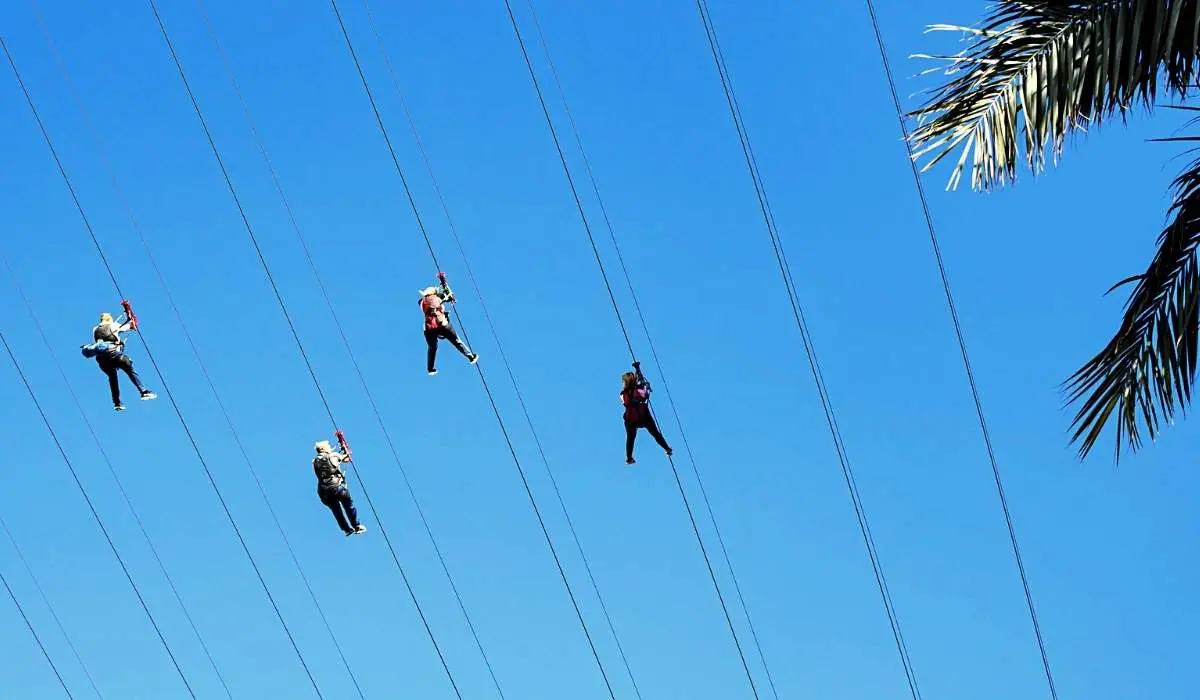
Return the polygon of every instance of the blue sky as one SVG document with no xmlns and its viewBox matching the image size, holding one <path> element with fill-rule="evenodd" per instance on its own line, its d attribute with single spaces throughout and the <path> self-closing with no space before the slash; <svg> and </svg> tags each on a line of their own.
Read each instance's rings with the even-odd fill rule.
<svg viewBox="0 0 1200 700">
<path fill-rule="evenodd" d="M 695 6 L 665 2 L 545 3 L 539 10 L 781 696 L 878 700 L 909 695 Z M 924 696 L 986 700 L 1048 696 L 1006 532 L 864 6 L 858 3 L 714 3 L 713 10 Z M 992 195 L 943 192 L 944 169 L 926 179 L 1062 698 L 1192 697 L 1197 671 L 1195 422 L 1173 426 L 1153 449 L 1113 466 L 1104 450 L 1081 465 L 1068 445 L 1058 383 L 1100 347 L 1115 325 L 1122 298 L 1101 296 L 1111 283 L 1143 268 L 1183 161 L 1172 146 L 1144 142 L 1181 125 L 1175 114 L 1136 118 L 1072 142 L 1061 168 Z M 459 0 L 374 10 L 489 307 L 645 698 L 751 697 L 666 462 L 642 436 L 635 467 L 626 467 L 618 398 L 627 353 L 503 8 Z M 343 323 L 508 699 L 607 697 L 476 373 L 445 348 L 436 379 L 425 374 L 416 290 L 434 282 L 433 269 L 330 10 L 284 2 L 207 4 Z M 317 500 L 309 459 L 329 423 L 146 5 L 42 3 L 55 42 L 254 466 L 368 697 L 454 697 L 354 477 L 352 488 L 370 533 L 347 541 Z M 102 377 L 77 351 L 99 313 L 119 303 L 10 73 L 0 89 L 0 246 L 236 698 L 302 698 L 314 695 L 153 372 L 135 340 L 130 352 L 159 400 L 113 414 Z M 356 697 L 112 185 L 112 177 L 27 4 L 0 10 L 0 24 L 113 265 L 139 314 L 145 336 L 326 699 Z M 166 2 L 161 11 L 356 461 L 465 698 L 497 697 L 298 245 L 196 7 Z M 1 380 L 11 486 L 0 495 L 0 510 L 106 699 L 187 697 L 18 378 L 6 359 Z M 417 200 L 619 699 L 634 698 L 359 5 L 343 7 Z M 200 698 L 223 696 L 10 279 L 5 335 Z M 927 85 L 909 53 L 954 48 L 954 41 L 922 33 L 933 22 L 974 23 L 983 5 L 921 0 L 879 10 L 905 96 Z M 0 600 L 0 698 L 64 696 L 10 600 Z M 1 567 L 76 697 L 91 697 L 86 680 L 7 540 Z"/>
</svg>

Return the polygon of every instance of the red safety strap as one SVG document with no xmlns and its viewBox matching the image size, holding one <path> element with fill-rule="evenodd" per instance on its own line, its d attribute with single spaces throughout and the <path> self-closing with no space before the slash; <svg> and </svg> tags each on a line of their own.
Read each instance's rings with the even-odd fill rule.
<svg viewBox="0 0 1200 700">
<path fill-rule="evenodd" d="M 129 320 L 130 330 L 137 330 L 138 326 L 138 321 L 136 315 L 133 310 L 131 304 L 128 300 L 123 300 L 120 302 L 125 313 Z"/>
<path fill-rule="evenodd" d="M 336 438 L 342 451 L 347 455 L 344 461 L 352 461 L 351 458 L 352 452 L 341 430 L 337 430 L 335 433 Z"/>
</svg>

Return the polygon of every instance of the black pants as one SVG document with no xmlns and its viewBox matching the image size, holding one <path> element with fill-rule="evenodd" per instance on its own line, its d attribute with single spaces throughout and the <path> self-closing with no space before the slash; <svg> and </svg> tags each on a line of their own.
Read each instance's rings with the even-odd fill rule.
<svg viewBox="0 0 1200 700">
<path fill-rule="evenodd" d="M 644 418 L 625 421 L 626 436 L 626 451 L 628 460 L 633 460 L 633 449 L 638 428 L 645 428 L 648 432 L 664 450 L 670 450 L 669 446 L 658 428 L 652 416 L 646 415 Z"/>
<path fill-rule="evenodd" d="M 467 347 L 458 337 L 452 326 L 447 325 L 433 329 L 426 329 L 424 333 L 428 348 L 427 355 L 427 368 L 430 372 L 434 371 L 439 338 L 444 338 L 451 342 L 458 351 L 469 358 L 471 353 Z"/>
<path fill-rule="evenodd" d="M 345 484 L 327 487 L 318 487 L 318 495 L 322 503 L 332 511 L 341 530 L 345 533 L 352 533 L 359 525 L 356 510 Z"/>
<path fill-rule="evenodd" d="M 118 377 L 118 370 L 123 371 L 139 392 L 144 395 L 146 390 L 133 366 L 132 362 L 126 354 L 101 354 L 96 357 L 97 363 L 108 379 L 112 401 L 115 406 L 121 405 Z"/>
</svg>

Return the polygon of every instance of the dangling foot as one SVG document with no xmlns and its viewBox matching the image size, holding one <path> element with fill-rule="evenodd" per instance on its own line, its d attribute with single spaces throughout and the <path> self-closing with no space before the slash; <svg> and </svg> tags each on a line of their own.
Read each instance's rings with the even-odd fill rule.
<svg viewBox="0 0 1200 700">
<path fill-rule="evenodd" d="M 474 365 L 478 362 L 479 356 L 475 353 L 471 353 L 468 357 L 470 364 Z"/>
<path fill-rule="evenodd" d="M 433 376 L 437 375 L 438 371 L 436 368 L 427 370 L 428 376 Z"/>
<path fill-rule="evenodd" d="M 141 400 L 145 401 L 148 400 L 152 400 L 157 398 L 157 394 L 148 390 L 141 393 Z"/>
<path fill-rule="evenodd" d="M 627 457 L 626 464 L 631 465 L 636 463 L 635 459 L 631 457 Z"/>
<path fill-rule="evenodd" d="M 671 457 L 673 456 L 673 450 L 670 448 L 666 448 L 665 452 L 666 456 Z"/>
<path fill-rule="evenodd" d="M 118 412 L 121 412 L 125 410 L 125 406 L 122 404 L 118 404 L 114 405 L 114 410 Z"/>
<path fill-rule="evenodd" d="M 352 535 L 356 534 L 354 530 L 344 530 L 344 535 L 348 537 L 352 536 Z"/>
<path fill-rule="evenodd" d="M 359 524 L 354 529 L 352 534 L 361 534 L 365 533 L 367 529 L 363 525 Z"/>
</svg>

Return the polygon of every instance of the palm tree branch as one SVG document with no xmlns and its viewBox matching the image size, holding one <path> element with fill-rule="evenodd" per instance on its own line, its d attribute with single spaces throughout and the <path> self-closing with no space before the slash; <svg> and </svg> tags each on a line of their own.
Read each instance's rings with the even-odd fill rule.
<svg viewBox="0 0 1200 700">
<path fill-rule="evenodd" d="M 931 91 L 926 102 L 911 114 L 920 123 L 911 136 L 914 159 L 926 158 L 925 171 L 960 147 L 962 152 L 950 177 L 949 188 L 957 188 L 969 158 L 973 188 L 990 189 L 1014 180 L 1021 155 L 1032 172 L 1044 170 L 1047 154 L 1057 163 L 1068 135 L 1102 123 L 1115 113 L 1123 116 L 1138 103 L 1150 108 L 1159 93 L 1159 74 L 1165 74 L 1168 94 L 1184 96 L 1195 75 L 1200 14 L 1199 0 L 999 0 L 979 29 L 935 24 L 929 30 L 967 32 L 971 43 L 964 51 L 952 56 L 929 57 L 946 62 L 945 74 L 952 79 Z"/>
<path fill-rule="evenodd" d="M 1172 184 L 1174 195 L 1168 214 L 1170 220 L 1158 239 L 1158 250 L 1145 272 L 1114 285 L 1113 290 L 1127 282 L 1137 281 L 1126 303 L 1121 325 L 1104 349 L 1071 376 L 1065 384 L 1068 403 L 1080 404 L 1072 424 L 1072 443 L 1078 443 L 1080 457 L 1086 457 L 1095 446 L 1108 422 L 1115 417 L 1115 457 L 1119 459 L 1123 445 L 1135 452 L 1141 445 L 1143 432 L 1153 441 L 1161 431 L 1161 421 L 1172 421 L 1177 411 L 1186 412 L 1195 382 L 1200 332 L 1200 266 L 1197 249 L 1200 244 L 1200 160 L 1196 160 Z"/>
</svg>

